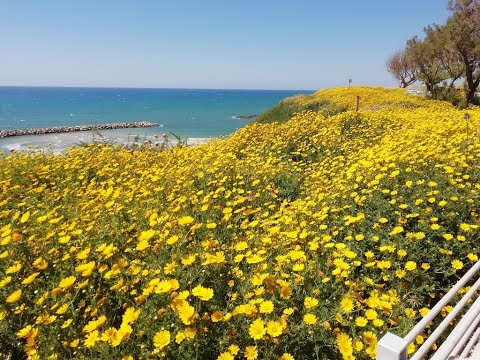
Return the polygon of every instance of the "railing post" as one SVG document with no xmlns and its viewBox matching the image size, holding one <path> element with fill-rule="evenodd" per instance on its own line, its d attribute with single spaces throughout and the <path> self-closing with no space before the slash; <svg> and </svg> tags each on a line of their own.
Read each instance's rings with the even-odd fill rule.
<svg viewBox="0 0 480 360">
<path fill-rule="evenodd" d="M 380 340 L 377 345 L 377 349 L 376 360 L 407 360 L 407 353 L 408 343 L 406 343 L 404 339 L 398 336 L 391 333 L 386 333 Z"/>
<path fill-rule="evenodd" d="M 377 360 L 406 360 L 408 353 L 408 347 L 425 328 L 458 293 L 461 288 L 480 270 L 480 259 L 462 277 L 436 304 L 427 315 L 424 316 L 403 339 L 391 333 L 388 333 L 380 339 L 377 345 Z M 463 348 L 480 321 L 480 298 L 477 299 L 451 332 L 449 336 L 437 350 L 431 360 L 437 359 L 442 360 L 447 359 L 449 355 L 457 355 Z M 470 300 L 480 287 L 480 278 L 475 283 L 456 305 L 449 314 L 425 341 L 415 354 L 412 355 L 411 360 L 415 360 L 420 359 L 428 353 L 434 343 L 440 335 L 451 323 L 453 319 Z M 474 342 L 467 345 L 463 352 L 466 353 L 474 346 Z M 480 334 L 474 338 L 480 337 Z"/>
<path fill-rule="evenodd" d="M 447 338 L 437 350 L 431 358 L 433 360 L 441 360 L 448 359 L 451 355 L 455 356 L 458 354 L 452 352 L 456 347 L 459 352 L 460 342 L 462 342 L 462 347 L 469 339 L 464 337 L 468 331 L 471 325 L 478 317 L 480 313 L 480 298 L 477 298 L 468 311 L 464 315 L 460 321 L 451 332 Z"/>
</svg>

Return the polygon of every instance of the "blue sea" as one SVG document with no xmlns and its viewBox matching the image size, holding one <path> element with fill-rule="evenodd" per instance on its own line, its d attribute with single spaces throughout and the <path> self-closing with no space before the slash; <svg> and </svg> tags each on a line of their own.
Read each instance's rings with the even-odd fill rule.
<svg viewBox="0 0 480 360">
<path fill-rule="evenodd" d="M 314 92 L 306 90 L 230 90 L 198 89 L 148 89 L 102 88 L 28 87 L 0 87 L 0 130 L 82 125 L 90 125 L 142 121 L 148 121 L 160 124 L 158 128 L 103 130 L 99 133 L 94 131 L 69 133 L 0 138 L 0 152 L 26 149 L 33 146 L 60 151 L 73 145 L 102 139 L 122 143 L 132 142 L 136 139 L 142 141 L 149 140 L 155 142 L 165 134 L 174 140 L 172 133 L 192 143 L 201 142 L 208 138 L 226 136 L 249 123 L 253 119 L 234 119 L 238 116 L 257 115 L 278 103 L 281 99 L 296 94 Z"/>
</svg>

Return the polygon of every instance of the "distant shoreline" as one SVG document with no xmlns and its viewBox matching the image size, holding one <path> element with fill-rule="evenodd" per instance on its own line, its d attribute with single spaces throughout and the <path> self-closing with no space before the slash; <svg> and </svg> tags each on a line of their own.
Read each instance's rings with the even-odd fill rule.
<svg viewBox="0 0 480 360">
<path fill-rule="evenodd" d="M 43 128 L 16 129 L 12 130 L 0 130 L 0 138 L 4 138 L 8 137 L 30 135 L 55 134 L 60 133 L 77 132 L 81 131 L 102 130 L 124 129 L 131 128 L 141 128 L 162 127 L 161 124 L 145 121 L 139 122 L 117 123 L 94 125 L 66 126 Z"/>
</svg>

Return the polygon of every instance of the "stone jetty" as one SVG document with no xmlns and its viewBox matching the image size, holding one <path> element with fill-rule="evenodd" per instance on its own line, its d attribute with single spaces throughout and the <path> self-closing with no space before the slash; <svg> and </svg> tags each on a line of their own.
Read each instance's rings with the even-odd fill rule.
<svg viewBox="0 0 480 360">
<path fill-rule="evenodd" d="M 252 119 L 256 117 L 257 117 L 256 113 L 255 115 L 241 115 L 233 116 L 233 119 L 243 120 L 244 119 Z"/>
<path fill-rule="evenodd" d="M 29 135 L 51 134 L 73 132 L 81 131 L 102 130 L 122 129 L 131 128 L 141 128 L 160 127 L 163 125 L 155 123 L 146 121 L 140 121 L 142 122 L 119 123 L 92 125 L 70 126 L 65 126 L 45 128 L 16 129 L 14 130 L 0 130 L 0 138 Z"/>
</svg>

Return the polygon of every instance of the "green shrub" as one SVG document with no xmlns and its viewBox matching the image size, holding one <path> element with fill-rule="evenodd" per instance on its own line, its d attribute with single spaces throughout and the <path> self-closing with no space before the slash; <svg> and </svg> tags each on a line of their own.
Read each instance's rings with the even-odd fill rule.
<svg viewBox="0 0 480 360">
<path fill-rule="evenodd" d="M 276 105 L 258 116 L 254 121 L 258 123 L 271 123 L 275 122 L 280 123 L 284 123 L 291 119 L 296 113 L 307 111 L 319 112 L 323 115 L 327 117 L 346 111 L 346 107 L 338 104 L 334 104 L 324 99 L 316 99 L 308 95 L 294 95 L 296 96 L 289 97 L 282 100 Z"/>
</svg>

